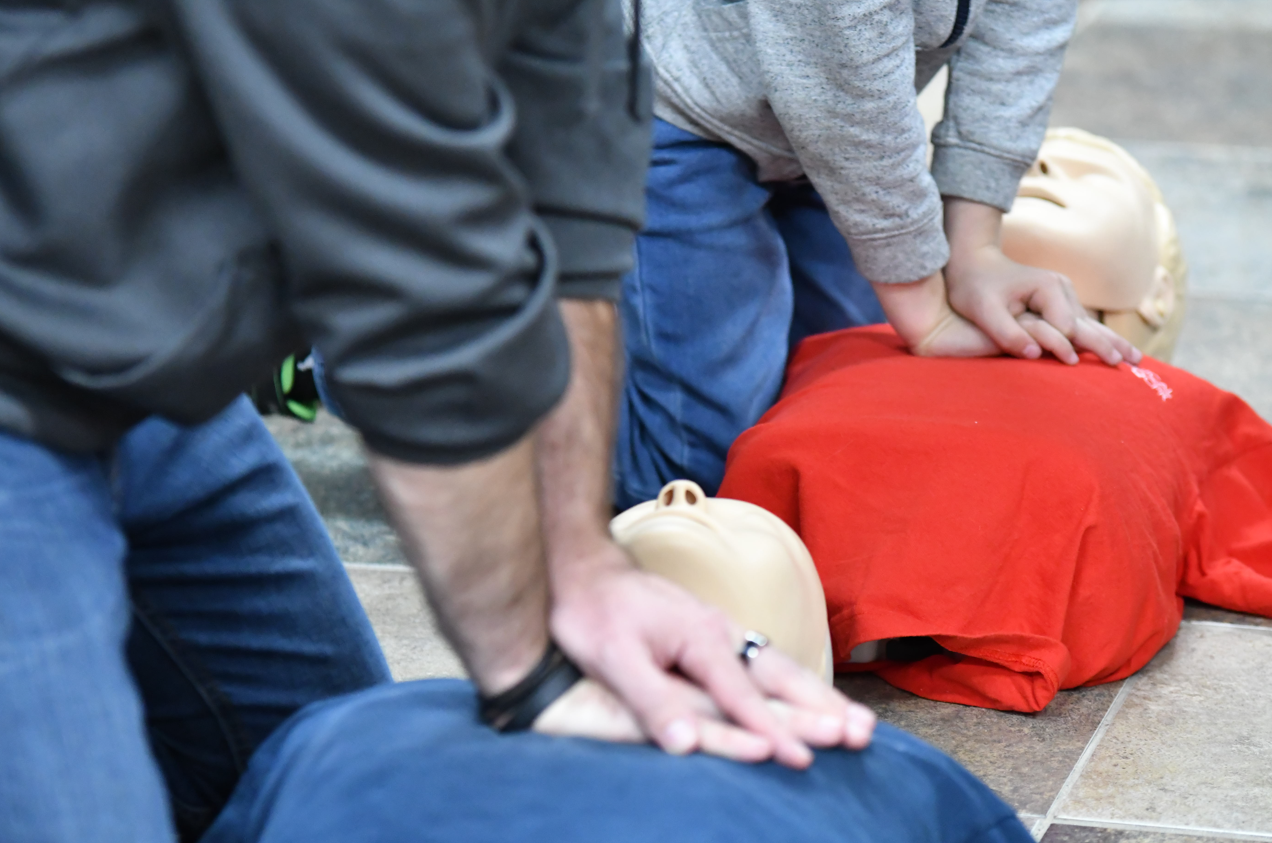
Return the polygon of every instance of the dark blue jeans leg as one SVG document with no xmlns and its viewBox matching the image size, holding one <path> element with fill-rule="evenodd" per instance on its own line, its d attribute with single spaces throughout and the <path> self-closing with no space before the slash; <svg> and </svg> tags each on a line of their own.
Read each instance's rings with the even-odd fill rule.
<svg viewBox="0 0 1272 843">
<path fill-rule="evenodd" d="M 113 461 L 120 519 L 128 540 L 127 575 L 133 610 L 133 631 L 128 643 L 128 658 L 144 701 L 150 744 L 167 783 L 176 822 L 184 840 L 195 840 L 227 799 L 252 752 L 282 721 L 307 703 L 390 681 L 388 669 L 364 612 L 309 497 L 250 404 L 241 398 L 211 422 L 189 429 L 158 419 L 146 420 L 123 440 Z"/>
<path fill-rule="evenodd" d="M 131 614 L 126 576 L 127 541 L 117 522 L 108 468 L 104 457 L 62 454 L 32 441 L 0 432 L 0 838 L 7 843 L 171 843 L 172 827 L 163 780 L 149 750 L 142 701 L 124 656 Z"/>
<path fill-rule="evenodd" d="M 498 734 L 476 721 L 472 686 L 455 680 L 427 680 L 374 689 L 307 708 L 278 730 L 253 759 L 250 770 L 204 843 L 348 843 L 553 841 L 559 843 L 1033 843 L 1012 809 L 951 759 L 907 734 L 880 723 L 873 745 L 862 752 L 820 751 L 810 770 L 795 771 L 772 764 L 742 764 L 702 755 L 672 757 L 653 747 L 546 736 L 534 733 Z"/>
<path fill-rule="evenodd" d="M 810 183 L 798 182 L 776 188 L 769 209 L 787 249 L 794 292 L 794 305 L 789 340 L 791 350 L 806 336 L 847 328 L 886 322 L 886 317 L 870 283 L 857 270 L 846 241 L 835 226 L 823 201 Z"/>
<path fill-rule="evenodd" d="M 767 207 L 771 189 L 756 182 L 754 165 L 747 156 L 725 144 L 711 142 L 655 120 L 653 157 L 647 181 L 647 226 L 637 239 L 635 268 L 624 280 L 621 308 L 627 366 L 616 451 L 616 498 L 622 508 L 654 497 L 665 482 L 681 477 L 692 479 L 713 495 L 722 479 L 726 453 L 735 438 L 769 408 L 780 387 L 786 362 L 792 306 L 792 291 L 786 246 Z"/>
</svg>

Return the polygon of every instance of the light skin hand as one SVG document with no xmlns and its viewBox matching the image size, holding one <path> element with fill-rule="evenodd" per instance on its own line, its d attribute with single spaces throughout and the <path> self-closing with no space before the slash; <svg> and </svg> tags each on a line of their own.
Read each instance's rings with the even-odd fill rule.
<svg viewBox="0 0 1272 843">
<path fill-rule="evenodd" d="M 944 272 L 950 306 L 981 329 L 1004 353 L 1035 360 L 1046 350 L 1070 366 L 1078 362 L 1078 350 L 1090 350 L 1108 365 L 1117 365 L 1125 360 L 1137 364 L 1143 355 L 1129 342 L 1090 316 L 1078 300 L 1072 284 L 1063 274 L 1017 264 L 1004 255 L 1001 248 L 1002 211 L 988 205 L 954 197 L 944 197 L 945 227 L 951 256 Z"/>
<path fill-rule="evenodd" d="M 915 355 L 933 357 L 969 357 L 996 356 L 1001 353 L 997 344 L 973 324 L 955 312 L 950 306 L 946 292 L 944 276 L 940 271 L 927 278 L 908 284 L 872 284 L 890 323 Z"/>
<path fill-rule="evenodd" d="M 607 511 L 610 457 L 618 381 L 616 316 L 611 304 L 592 301 L 564 301 L 561 308 L 571 337 L 574 364 L 571 385 L 564 400 L 542 425 L 538 441 L 543 527 L 552 597 L 551 630 L 558 643 L 596 683 L 581 684 L 542 714 L 536 729 L 604 737 L 619 734 L 647 736 L 671 753 L 698 751 L 754 762 L 772 757 L 791 767 L 806 767 L 813 758 L 808 746 L 865 746 L 874 724 L 873 715 L 776 652 L 764 652 L 747 671 L 737 656 L 742 632 L 723 615 L 667 580 L 639 571 L 609 536 Z"/>
<path fill-rule="evenodd" d="M 604 686 L 591 679 L 583 679 L 535 722 L 535 729 L 546 734 L 581 735 L 618 742 L 643 743 L 647 738 L 643 728 L 629 708 Z M 690 710 L 701 719 L 699 750 L 705 753 L 743 762 L 765 761 L 772 754 L 762 740 L 731 725 L 709 696 L 692 683 L 673 675 L 671 693 L 679 704 Z M 843 735 L 839 717 L 824 717 L 810 710 L 771 699 L 766 704 L 781 722 L 787 723 L 812 746 L 831 747 L 843 745 L 853 749 L 868 747 L 876 717 L 868 709 L 849 703 L 861 711 L 853 718 L 850 735 Z M 757 670 L 772 670 L 774 665 L 809 679 L 808 674 L 776 650 L 768 649 L 753 662 Z M 809 691 L 821 695 L 828 688 L 812 676 L 813 683 Z"/>
</svg>

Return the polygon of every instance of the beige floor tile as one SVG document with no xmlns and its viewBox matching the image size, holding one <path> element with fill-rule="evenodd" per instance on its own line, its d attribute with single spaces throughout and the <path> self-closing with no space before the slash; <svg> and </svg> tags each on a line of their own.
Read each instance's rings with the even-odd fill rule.
<svg viewBox="0 0 1272 843">
<path fill-rule="evenodd" d="M 1042 713 L 1031 715 L 995 711 L 926 700 L 890 686 L 871 674 L 840 676 L 836 683 L 851 696 L 874 708 L 881 719 L 913 733 L 951 755 L 979 777 L 1019 812 L 1037 815 L 1045 815 L 1117 693 L 1120 683 L 1060 693 Z"/>
<path fill-rule="evenodd" d="M 1136 679 L 1123 704 L 1055 816 L 1061 824 L 1065 818 L 1163 825 L 1202 834 L 1210 830 L 1272 835 L 1272 631 L 1201 622 L 1186 622 L 1173 642 Z"/>
<path fill-rule="evenodd" d="M 436 627 L 413 572 L 403 567 L 349 565 L 347 570 L 378 637 L 395 679 L 402 680 L 436 677 L 461 677 L 465 675 L 459 660 Z"/>
</svg>

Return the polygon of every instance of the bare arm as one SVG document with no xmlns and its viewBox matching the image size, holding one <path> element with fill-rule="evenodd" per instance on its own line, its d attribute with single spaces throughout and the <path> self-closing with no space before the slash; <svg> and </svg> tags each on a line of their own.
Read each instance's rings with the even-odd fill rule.
<svg viewBox="0 0 1272 843">
<path fill-rule="evenodd" d="M 408 558 L 420 573 L 428 598 L 448 640 L 454 646 L 472 678 L 484 695 L 496 694 L 520 682 L 542 656 L 547 643 L 548 594 L 540 535 L 537 493 L 534 484 L 534 447 L 532 433 L 510 448 L 482 461 L 451 467 L 424 466 L 404 463 L 371 453 L 371 470 Z"/>
</svg>

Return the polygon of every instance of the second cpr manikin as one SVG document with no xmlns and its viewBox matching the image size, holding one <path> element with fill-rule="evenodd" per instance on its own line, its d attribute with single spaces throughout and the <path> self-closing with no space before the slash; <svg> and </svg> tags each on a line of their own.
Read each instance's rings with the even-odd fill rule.
<svg viewBox="0 0 1272 843">
<path fill-rule="evenodd" d="M 1150 356 L 1169 362 L 1182 323 L 1187 271 L 1172 215 L 1150 175 L 1126 150 L 1103 138 L 1075 128 L 1050 129 L 1037 159 L 1021 181 L 1017 199 L 1003 221 L 1002 247 L 1006 256 L 1020 263 L 1061 272 L 1071 279 L 1081 303 L 1102 321 Z"/>
<path fill-rule="evenodd" d="M 1150 176 L 1125 150 L 1105 139 L 1077 129 L 1049 130 L 1037 160 L 1023 178 L 1016 201 L 1003 223 L 1003 251 L 1016 262 L 1061 272 L 1073 281 L 1079 300 L 1102 321 L 1152 357 L 1169 361 L 1182 323 L 1187 270 L 1171 213 Z M 792 658 L 830 680 L 833 668 L 824 594 L 814 564 L 801 539 L 783 522 L 757 505 L 707 496 L 691 481 L 673 481 L 656 498 L 620 514 L 611 523 L 611 532 L 642 568 L 670 578 L 701 599 L 724 610 L 740 626 L 761 632 Z M 851 654 L 852 663 L 895 658 L 890 642 L 860 644 Z M 931 654 L 919 651 L 903 660 Z"/>
</svg>

